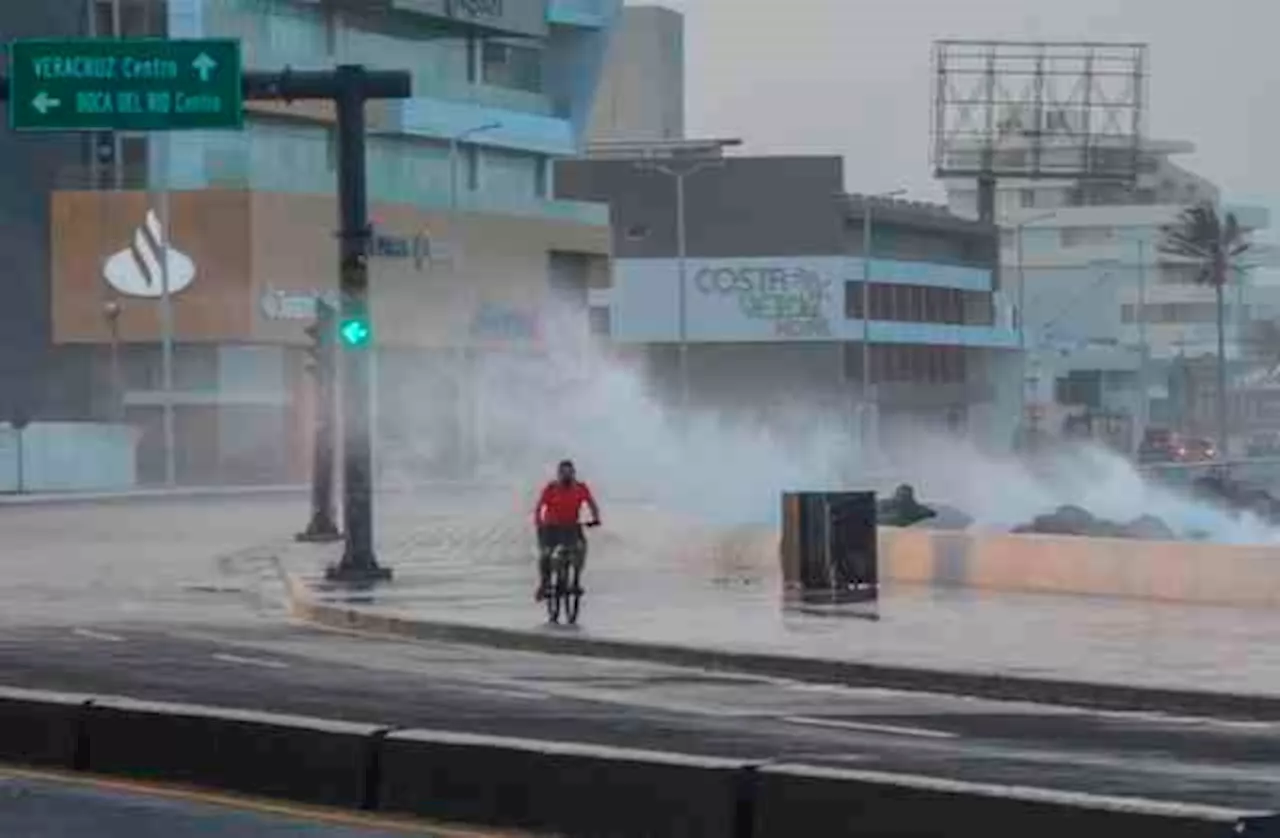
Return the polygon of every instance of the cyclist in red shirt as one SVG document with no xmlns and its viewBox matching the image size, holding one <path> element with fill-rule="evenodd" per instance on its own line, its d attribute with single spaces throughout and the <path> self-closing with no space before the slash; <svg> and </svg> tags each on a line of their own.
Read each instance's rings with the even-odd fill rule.
<svg viewBox="0 0 1280 838">
<path fill-rule="evenodd" d="M 535 599 L 541 601 L 545 596 L 549 580 L 551 552 L 559 545 L 578 546 L 584 563 L 586 554 L 586 540 L 580 520 L 581 508 L 585 503 L 591 514 L 591 519 L 585 526 L 594 527 L 600 525 L 599 508 L 587 484 L 577 480 L 575 467 L 571 460 L 563 460 L 558 465 L 556 478 L 544 487 L 535 508 L 534 519 L 539 545 L 539 570 L 540 580 Z"/>
</svg>

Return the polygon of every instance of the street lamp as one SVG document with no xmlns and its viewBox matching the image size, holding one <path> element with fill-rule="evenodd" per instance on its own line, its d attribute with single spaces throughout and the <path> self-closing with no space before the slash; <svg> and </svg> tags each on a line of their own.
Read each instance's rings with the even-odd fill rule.
<svg viewBox="0 0 1280 838">
<path fill-rule="evenodd" d="M 456 410 L 456 420 L 459 431 L 459 450 L 462 461 L 461 469 L 465 471 L 473 467 L 478 456 L 475 434 L 479 432 L 472 420 L 476 411 L 474 403 L 475 388 L 468 380 L 468 351 L 459 338 L 454 355 L 454 367 L 457 399 Z M 501 121 L 491 121 L 459 132 L 450 139 L 450 208 L 455 214 L 458 210 L 460 190 L 459 179 L 460 146 L 467 138 L 504 127 Z M 469 283 L 464 283 L 462 304 L 469 309 L 474 309 L 471 297 L 472 290 Z M 465 428 L 472 427 L 471 433 L 467 434 Z"/>
<path fill-rule="evenodd" d="M 637 170 L 661 174 L 673 179 L 675 187 L 676 241 L 678 272 L 678 374 L 680 385 L 680 404 L 682 412 L 687 412 L 689 405 L 687 269 L 688 260 L 686 202 L 686 179 L 706 170 L 722 168 L 726 162 L 723 157 L 686 159 L 679 164 L 674 162 L 681 158 L 674 158 L 672 163 L 660 163 L 648 160 L 635 163 Z"/>
<path fill-rule="evenodd" d="M 906 193 L 907 189 L 899 188 L 890 191 L 860 196 L 863 209 L 862 241 L 863 271 L 861 295 L 862 311 L 862 344 L 860 397 L 862 417 L 859 426 L 859 440 L 865 458 L 872 449 L 871 426 L 873 415 L 878 425 L 878 405 L 872 405 L 876 395 L 871 384 L 872 365 L 871 360 L 871 293 L 873 236 L 872 203 L 877 200 L 890 200 Z"/>
<path fill-rule="evenodd" d="M 110 334 L 110 375 L 112 383 L 113 401 L 113 416 L 118 419 L 123 418 L 124 408 L 124 390 L 120 358 L 120 338 L 119 321 L 122 311 L 122 306 L 118 299 L 107 300 L 103 305 L 103 316 L 107 323 Z"/>
<path fill-rule="evenodd" d="M 1014 225 L 1015 267 L 1018 279 L 1017 302 L 1018 339 L 1019 343 L 1020 397 L 1019 425 L 1025 425 L 1028 396 L 1028 352 L 1026 322 L 1026 276 L 1024 258 L 1023 232 L 1026 227 L 1058 216 L 1057 211 L 1037 214 L 1019 221 Z"/>
<path fill-rule="evenodd" d="M 456 211 L 459 204 L 459 169 L 460 146 L 466 139 L 481 133 L 496 130 L 503 127 L 503 123 L 499 121 L 493 121 L 464 130 L 450 138 L 450 208 Z"/>
</svg>

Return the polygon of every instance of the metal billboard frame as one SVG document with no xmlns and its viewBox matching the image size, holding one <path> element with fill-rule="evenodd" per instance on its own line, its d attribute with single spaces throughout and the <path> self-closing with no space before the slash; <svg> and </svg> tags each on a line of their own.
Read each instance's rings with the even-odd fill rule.
<svg viewBox="0 0 1280 838">
<path fill-rule="evenodd" d="M 1137 177 L 1146 119 L 1147 45 L 1138 43 L 941 40 L 933 44 L 932 160 L 936 177 L 976 179 L 990 183 L 999 178 L 1038 179 L 1046 178 L 1133 183 Z"/>
</svg>

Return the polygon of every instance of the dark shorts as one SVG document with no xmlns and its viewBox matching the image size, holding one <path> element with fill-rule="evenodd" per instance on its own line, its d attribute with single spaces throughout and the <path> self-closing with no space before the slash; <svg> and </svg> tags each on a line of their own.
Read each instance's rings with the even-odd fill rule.
<svg viewBox="0 0 1280 838">
<path fill-rule="evenodd" d="M 585 545 L 585 537 L 582 525 L 562 526 L 546 525 L 539 528 L 538 533 L 539 544 L 542 550 L 549 552 L 560 546 L 573 547 L 580 545 Z"/>
</svg>

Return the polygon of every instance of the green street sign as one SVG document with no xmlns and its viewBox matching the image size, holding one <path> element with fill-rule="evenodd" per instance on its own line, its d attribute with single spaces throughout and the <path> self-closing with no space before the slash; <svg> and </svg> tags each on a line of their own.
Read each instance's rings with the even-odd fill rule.
<svg viewBox="0 0 1280 838">
<path fill-rule="evenodd" d="M 10 91 L 8 110 L 12 129 L 22 131 L 65 131 L 88 130 L 150 131 L 241 128 L 244 122 L 240 42 L 232 39 L 188 40 L 140 39 L 32 39 L 11 42 L 9 59 Z"/>
</svg>

